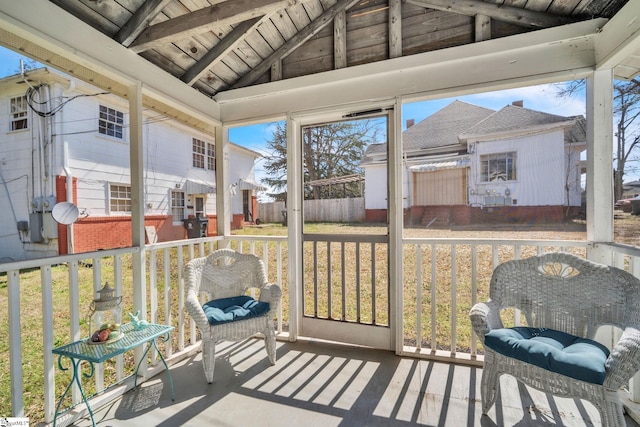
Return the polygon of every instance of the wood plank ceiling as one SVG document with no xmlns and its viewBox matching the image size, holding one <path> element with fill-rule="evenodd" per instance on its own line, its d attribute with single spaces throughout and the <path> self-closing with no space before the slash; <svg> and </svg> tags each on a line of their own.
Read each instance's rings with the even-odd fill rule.
<svg viewBox="0 0 640 427">
<path fill-rule="evenodd" d="M 332 70 L 502 37 L 594 18 L 612 18 L 628 0 L 308 0 L 49 0 L 54 4 L 176 77 L 209 96 L 231 89 Z"/>
</svg>

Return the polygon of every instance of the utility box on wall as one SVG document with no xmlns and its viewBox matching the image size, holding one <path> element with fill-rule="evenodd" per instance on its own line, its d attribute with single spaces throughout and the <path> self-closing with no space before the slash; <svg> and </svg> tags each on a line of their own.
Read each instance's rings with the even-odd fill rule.
<svg viewBox="0 0 640 427">
<path fill-rule="evenodd" d="M 35 212 L 30 214 L 29 223 L 30 240 L 34 243 L 41 243 L 46 240 L 58 238 L 57 225 L 50 212 Z"/>
</svg>

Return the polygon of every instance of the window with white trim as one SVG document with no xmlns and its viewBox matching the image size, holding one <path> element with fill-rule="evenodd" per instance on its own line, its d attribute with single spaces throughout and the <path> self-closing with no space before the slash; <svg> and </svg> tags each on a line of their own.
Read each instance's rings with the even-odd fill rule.
<svg viewBox="0 0 640 427">
<path fill-rule="evenodd" d="M 28 129 L 28 108 L 26 96 L 22 96 L 18 97 L 10 98 L 10 130 L 13 131 Z"/>
<path fill-rule="evenodd" d="M 109 200 L 110 212 L 122 212 L 131 213 L 131 186 L 127 185 L 115 184 L 110 184 Z"/>
<path fill-rule="evenodd" d="M 185 193 L 182 191 L 171 190 L 171 208 L 172 220 L 174 223 L 181 222 L 185 217 Z"/>
<path fill-rule="evenodd" d="M 215 170 L 215 144 L 210 143 L 194 138 L 193 138 L 192 142 L 193 156 L 193 167 L 211 170 Z"/>
<path fill-rule="evenodd" d="M 124 113 L 120 111 L 101 105 L 99 107 L 99 116 L 98 133 L 120 139 L 124 139 Z"/>
<path fill-rule="evenodd" d="M 480 181 L 483 182 L 508 181 L 516 180 L 516 152 L 508 152 L 506 153 L 499 153 L 483 155 L 480 156 Z"/>
</svg>

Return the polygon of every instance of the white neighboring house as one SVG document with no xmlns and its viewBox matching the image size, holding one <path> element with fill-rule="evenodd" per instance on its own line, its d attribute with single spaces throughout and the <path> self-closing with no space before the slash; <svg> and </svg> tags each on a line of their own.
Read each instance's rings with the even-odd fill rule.
<svg viewBox="0 0 640 427">
<path fill-rule="evenodd" d="M 131 191 L 129 169 L 128 105 L 122 99 L 61 73 L 45 68 L 0 79 L 0 206 L 4 207 L 0 220 L 0 261 L 19 260 L 59 254 L 131 246 Z M 200 217 L 207 220 L 197 221 L 201 226 L 198 235 L 214 235 L 216 214 L 215 191 L 215 142 L 212 136 L 185 126 L 155 111 L 145 109 L 143 113 L 144 131 L 144 192 L 145 222 L 149 240 L 166 241 L 196 236 L 187 233 L 183 219 Z M 230 143 L 230 181 L 236 190 L 232 196 L 232 228 L 240 227 L 247 221 L 257 220 L 255 192 L 264 188 L 255 182 L 254 163 L 261 154 Z M 64 200 L 76 204 L 79 212 L 78 220 L 70 227 L 56 223 L 52 215 L 53 207 Z"/>
<path fill-rule="evenodd" d="M 463 224 L 476 222 L 543 221 L 561 221 L 568 212 L 581 206 L 581 154 L 586 148 L 585 118 L 581 116 L 564 117 L 527 109 L 516 102 L 497 111 L 459 101 L 455 101 L 419 123 L 408 127 L 403 133 L 403 149 L 404 177 L 403 182 L 404 206 L 408 213 L 408 222 L 414 224 L 428 224 L 434 221 Z M 384 194 L 375 190 L 386 176 L 386 144 L 376 144 L 368 147 L 361 165 L 365 171 L 365 195 L 367 215 L 385 207 Z"/>
</svg>

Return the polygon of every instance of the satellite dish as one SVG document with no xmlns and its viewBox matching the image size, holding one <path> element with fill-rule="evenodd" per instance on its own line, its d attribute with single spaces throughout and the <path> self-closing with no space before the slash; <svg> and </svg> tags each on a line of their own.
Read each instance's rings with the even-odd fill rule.
<svg viewBox="0 0 640 427">
<path fill-rule="evenodd" d="M 68 225 L 74 223 L 77 219 L 79 215 L 79 211 L 76 205 L 70 202 L 61 202 L 56 204 L 53 208 L 51 213 L 54 220 L 59 223 L 64 225 Z"/>
</svg>

